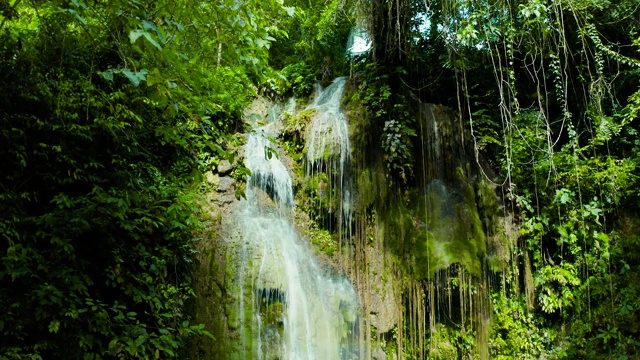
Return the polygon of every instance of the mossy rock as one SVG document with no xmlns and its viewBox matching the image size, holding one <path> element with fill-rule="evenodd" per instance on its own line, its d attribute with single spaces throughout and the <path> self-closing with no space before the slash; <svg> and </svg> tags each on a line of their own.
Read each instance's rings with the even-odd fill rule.
<svg viewBox="0 0 640 360">
<path fill-rule="evenodd" d="M 466 181 L 451 185 L 439 180 L 435 180 L 428 184 L 423 193 L 415 192 L 406 195 L 410 200 L 406 205 L 401 204 L 393 211 L 387 215 L 392 233 L 391 238 L 395 240 L 393 245 L 398 254 L 410 254 L 415 260 L 415 264 L 400 260 L 408 267 L 414 266 L 413 273 L 420 279 L 430 279 L 437 270 L 445 268 L 454 263 L 460 263 L 470 274 L 478 276 L 482 273 L 482 258 L 486 254 L 487 242 L 475 197 L 474 190 Z"/>
<path fill-rule="evenodd" d="M 314 108 L 304 110 L 296 114 L 290 114 L 286 112 L 282 115 L 282 120 L 284 124 L 284 128 L 283 130 L 284 134 L 290 136 L 294 137 L 298 139 L 302 139 L 305 132 L 305 130 L 311 121 L 313 116 L 317 114 L 317 110 Z"/>
<path fill-rule="evenodd" d="M 435 330 L 431 333 L 429 341 L 430 345 L 429 358 L 441 360 L 456 359 L 458 358 L 458 352 L 455 344 L 459 341 L 455 333 L 448 330 L 447 327 L 441 324 L 437 324 Z"/>
</svg>

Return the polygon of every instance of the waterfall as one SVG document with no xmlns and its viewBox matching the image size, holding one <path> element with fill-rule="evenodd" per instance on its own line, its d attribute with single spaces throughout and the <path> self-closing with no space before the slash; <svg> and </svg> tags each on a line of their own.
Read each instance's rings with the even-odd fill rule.
<svg viewBox="0 0 640 360">
<path fill-rule="evenodd" d="M 329 157 L 338 156 L 341 172 L 344 172 L 345 166 L 350 155 L 350 146 L 348 128 L 346 120 L 340 106 L 346 83 L 346 78 L 342 77 L 335 80 L 331 85 L 324 89 L 317 84 L 315 100 L 308 107 L 318 109 L 318 115 L 312 126 L 310 135 L 308 141 L 307 158 L 309 162 L 316 163 L 322 159 L 328 159 Z"/>
<path fill-rule="evenodd" d="M 317 115 L 312 123 L 306 146 L 307 154 L 307 176 L 312 177 L 319 173 L 325 173 L 330 181 L 329 188 L 329 196 L 335 192 L 339 200 L 339 204 L 336 209 L 326 209 L 330 212 L 336 212 L 337 228 L 340 238 L 340 252 L 342 253 L 343 238 L 350 236 L 350 228 L 352 221 L 352 184 L 349 171 L 351 164 L 351 147 L 349 139 L 349 131 L 347 121 L 341 106 L 341 101 L 345 90 L 346 78 L 342 77 L 334 80 L 332 84 L 324 89 L 320 85 L 316 85 L 316 95 L 313 102 L 307 108 L 316 109 Z M 329 203 L 333 203 L 330 198 Z"/>
<path fill-rule="evenodd" d="M 357 356 L 357 322 L 359 305 L 355 291 L 346 278 L 337 276 L 320 266 L 311 251 L 295 229 L 292 218 L 294 211 L 294 199 L 291 177 L 286 167 L 273 151 L 266 148 L 277 148 L 269 139 L 274 131 L 274 122 L 255 130 L 249 137 L 245 149 L 245 165 L 252 171 L 247 183 L 246 200 L 242 201 L 237 219 L 238 231 L 241 235 L 238 258 L 239 264 L 235 274 L 237 310 L 235 314 L 240 345 L 238 357 L 249 359 L 351 359 Z"/>
<path fill-rule="evenodd" d="M 362 27 L 355 27 L 350 30 L 347 45 L 347 54 L 352 56 L 359 55 L 365 53 L 371 49 L 371 40 L 369 36 L 366 31 L 364 31 Z"/>
<path fill-rule="evenodd" d="M 342 107 L 347 78 L 339 78 L 325 88 L 317 84 L 314 100 L 296 115 L 296 100 L 274 105 L 265 99 L 257 99 L 248 114 L 254 126 L 243 149 L 246 167 L 251 170 L 245 189 L 246 198 L 224 208 L 225 270 L 223 304 L 226 324 L 221 335 L 231 343 L 224 359 L 359 359 L 413 356 L 417 358 L 456 358 L 464 353 L 447 334 L 452 327 L 457 329 L 459 337 L 476 337 L 474 353 L 483 358 L 488 354 L 489 283 L 486 279 L 488 246 L 505 247 L 497 230 L 484 234 L 493 225 L 483 212 L 487 206 L 498 209 L 498 200 L 490 187 L 477 183 L 474 170 L 457 129 L 456 119 L 447 108 L 431 104 L 419 104 L 420 149 L 415 153 L 417 176 L 415 188 L 399 199 L 385 189 L 386 183 L 381 159 L 366 164 L 357 156 L 357 186 L 352 176 L 350 130 L 354 131 L 355 147 L 370 149 L 368 137 L 356 132 L 371 130 L 355 119 L 350 127 Z M 376 196 L 385 201 L 382 208 L 373 200 Z M 279 139 L 291 158 L 279 145 Z M 397 264 L 395 258 L 407 263 Z"/>
</svg>

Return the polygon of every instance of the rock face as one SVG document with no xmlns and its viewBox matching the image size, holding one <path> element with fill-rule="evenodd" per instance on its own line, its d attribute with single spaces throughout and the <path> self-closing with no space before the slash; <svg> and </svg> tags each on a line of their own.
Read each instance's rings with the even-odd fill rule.
<svg viewBox="0 0 640 360">
<path fill-rule="evenodd" d="M 219 174 L 210 171 L 205 174 L 206 181 L 210 185 L 217 191 L 211 192 L 205 195 L 209 203 L 206 209 L 214 219 L 219 220 L 222 213 L 229 205 L 236 201 L 235 188 L 236 180 L 228 176 L 219 177 L 221 176 Z"/>
<path fill-rule="evenodd" d="M 222 177 L 219 179 L 219 183 L 217 191 L 220 193 L 228 192 L 234 189 L 234 186 L 236 182 L 235 179 L 231 178 L 232 177 L 224 176 L 226 177 Z"/>
<path fill-rule="evenodd" d="M 371 247 L 367 249 L 369 283 L 371 284 L 368 302 L 368 307 L 371 325 L 376 328 L 378 334 L 386 333 L 392 330 L 397 323 L 400 310 L 396 301 L 397 297 L 393 285 L 393 276 L 385 276 L 386 269 L 385 268 L 384 253 L 382 249 Z"/>
<path fill-rule="evenodd" d="M 372 358 L 375 360 L 385 360 L 387 357 L 387 355 L 384 350 L 383 350 L 379 348 L 374 351 Z"/>
<path fill-rule="evenodd" d="M 225 176 L 230 174 L 233 169 L 233 168 L 232 164 L 227 160 L 225 159 L 220 161 L 217 167 L 218 174 L 222 176 Z"/>
<path fill-rule="evenodd" d="M 409 354 L 401 347 L 409 338 L 416 344 L 431 338 L 429 346 L 411 353 L 415 357 L 457 358 L 456 347 L 445 339 L 447 328 L 435 320 L 444 314 L 470 326 L 483 318 L 484 291 L 473 294 L 465 289 L 481 289 L 482 259 L 486 255 L 490 266 L 508 261 L 511 244 L 505 241 L 509 236 L 506 226 L 497 227 L 499 202 L 492 188 L 481 184 L 457 132 L 457 124 L 446 109 L 433 105 L 420 104 L 421 136 L 427 145 L 416 155 L 417 186 L 402 195 L 391 193 L 384 167 L 352 165 L 350 140 L 345 118 L 339 106 L 328 112 L 323 107 L 342 96 L 340 91 L 328 91 L 313 103 L 319 114 L 310 119 L 303 143 L 294 154 L 288 154 L 272 141 L 282 136 L 278 119 L 285 106 L 273 107 L 263 98 L 258 98 L 247 112 L 248 122 L 261 127 L 248 137 L 247 146 L 256 141 L 255 134 L 261 134 L 261 142 L 245 152 L 246 166 L 251 169 L 252 177 L 247 183 L 246 200 L 236 200 L 236 188 L 244 185 L 233 178 L 234 163 L 224 160 L 206 177 L 213 190 L 208 197 L 218 228 L 220 255 L 203 258 L 223 274 L 200 290 L 204 296 L 221 302 L 217 311 L 225 318 L 219 323 L 222 354 L 205 358 L 250 358 L 259 354 L 264 359 L 296 358 L 292 350 L 310 359 L 323 354 L 325 359 L 398 359 Z M 308 249 L 317 254 L 310 260 L 298 261 L 297 256 Z M 359 343 L 351 347 L 343 340 L 360 332 Z M 407 320 L 408 309 L 419 309 L 419 319 Z M 266 159 L 265 146 L 279 155 Z M 411 328 L 415 323 L 426 324 L 421 330 Z M 325 322 L 328 330 L 319 330 L 316 325 Z M 343 357 L 338 357 L 335 344 L 339 344 Z M 253 208 L 246 208 L 247 201 L 256 202 Z M 338 113 L 346 123 L 335 122 Z M 295 327 L 300 331 L 292 335 L 289 330 Z M 351 131 L 359 125 L 348 124 Z M 349 173 L 353 166 L 359 173 Z M 346 272 L 351 284 L 343 277 Z"/>
</svg>

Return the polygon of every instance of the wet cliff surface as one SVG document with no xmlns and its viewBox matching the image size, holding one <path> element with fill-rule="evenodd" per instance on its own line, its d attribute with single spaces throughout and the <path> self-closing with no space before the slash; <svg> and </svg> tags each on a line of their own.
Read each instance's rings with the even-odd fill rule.
<svg viewBox="0 0 640 360">
<path fill-rule="evenodd" d="M 344 95 L 351 83 L 341 77 L 325 88 L 318 85 L 313 99 L 304 107 L 293 99 L 279 104 L 259 98 L 247 112 L 254 125 L 244 148 L 244 163 L 251 171 L 242 200 L 230 199 L 235 190 L 220 170 L 210 176 L 215 189 L 210 198 L 211 209 L 218 222 L 215 239 L 203 256 L 197 312 L 217 332 L 217 341 L 197 344 L 192 353 L 200 358 L 331 359 L 397 358 L 409 353 L 419 357 L 451 358 L 460 356 L 460 346 L 451 339 L 466 339 L 475 356 L 488 357 L 489 288 L 500 285 L 500 275 L 508 266 L 515 238 L 492 185 L 481 174 L 480 160 L 465 145 L 464 135 L 452 111 L 440 106 L 416 102 L 414 115 L 419 127 L 414 155 L 417 161 L 415 182 L 401 194 L 389 181 L 367 117 L 356 101 Z"/>
</svg>

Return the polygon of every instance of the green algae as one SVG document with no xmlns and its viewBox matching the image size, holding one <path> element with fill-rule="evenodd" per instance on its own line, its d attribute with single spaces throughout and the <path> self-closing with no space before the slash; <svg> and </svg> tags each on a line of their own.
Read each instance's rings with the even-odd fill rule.
<svg viewBox="0 0 640 360">
<path fill-rule="evenodd" d="M 432 182 L 423 193 L 415 191 L 409 195 L 406 204 L 401 203 L 395 210 L 388 214 L 388 225 L 392 234 L 392 244 L 398 253 L 407 255 L 415 261 L 408 264 L 407 270 L 419 279 L 430 279 L 437 270 L 444 269 L 455 263 L 459 263 L 472 275 L 479 276 L 482 272 L 482 260 L 487 248 L 487 238 L 484 231 L 474 189 L 462 176 L 456 186 L 437 181 Z M 458 174 L 465 174 L 461 170 Z"/>
</svg>

